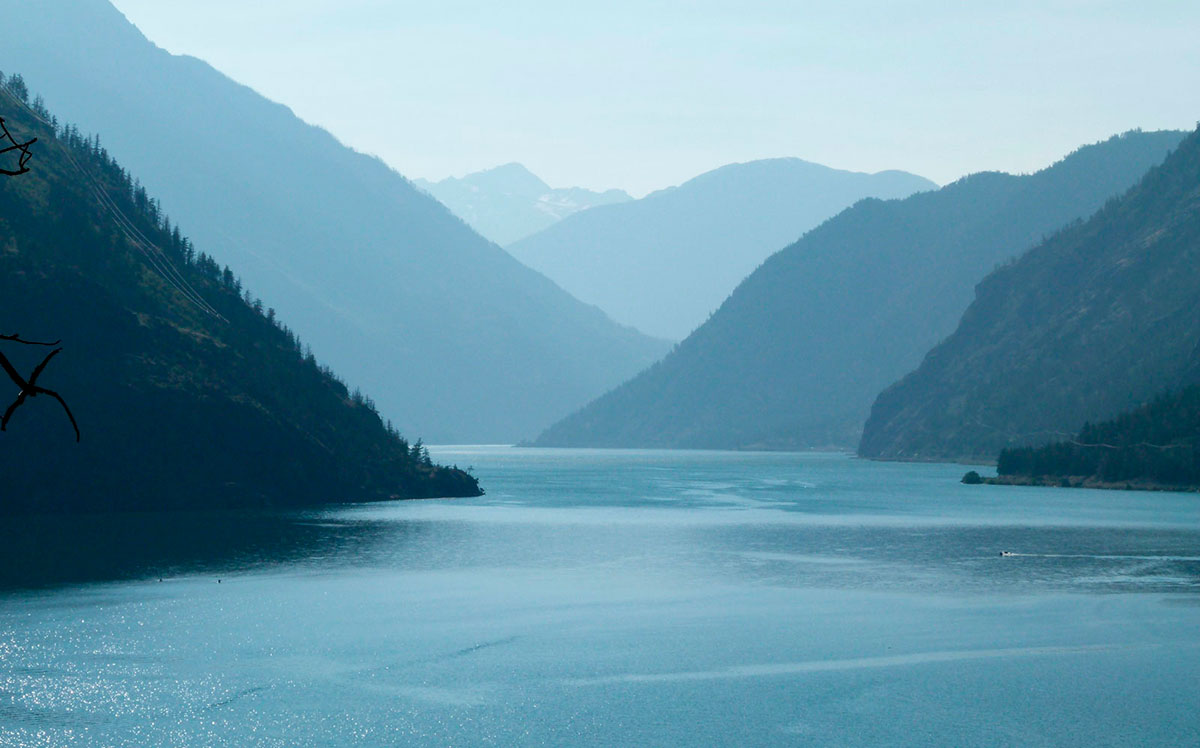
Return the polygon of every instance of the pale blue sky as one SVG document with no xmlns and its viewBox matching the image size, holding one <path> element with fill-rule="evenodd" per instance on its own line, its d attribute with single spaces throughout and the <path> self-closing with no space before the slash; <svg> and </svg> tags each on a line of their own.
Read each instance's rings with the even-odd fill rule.
<svg viewBox="0 0 1200 748">
<path fill-rule="evenodd" d="M 1200 118 L 1200 3 L 1193 0 L 1118 2 L 1067 0 L 840 2 L 665 0 L 426 2 L 396 0 L 113 0 L 154 41 L 172 52 L 192 54 L 324 127 L 351 146 L 380 156 L 407 176 L 441 178 L 512 161 L 522 162 L 555 186 L 622 187 L 636 194 L 671 185 L 724 163 L 776 156 L 794 156 L 854 170 L 907 169 L 943 183 L 977 170 L 1033 171 L 1076 147 L 1131 128 L 1192 128 Z"/>
</svg>

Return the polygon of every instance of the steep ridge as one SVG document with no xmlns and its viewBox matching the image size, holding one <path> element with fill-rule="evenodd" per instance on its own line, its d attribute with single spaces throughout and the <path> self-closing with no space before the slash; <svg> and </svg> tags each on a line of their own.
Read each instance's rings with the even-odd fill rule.
<svg viewBox="0 0 1200 748">
<path fill-rule="evenodd" d="M 0 178 L 0 325 L 28 340 L 61 341 L 62 353 L 49 361 L 36 384 L 60 393 L 78 421 L 83 437 L 78 444 L 66 414 L 50 396 L 32 397 L 14 411 L 0 438 L 0 513 L 278 506 L 397 497 L 468 496 L 479 494 L 477 481 L 462 471 L 434 466 L 418 444 L 411 445 L 381 420 L 369 398 L 353 392 L 305 352 L 294 334 L 247 294 L 228 266 L 223 271 L 166 220 L 157 204 L 96 144 L 73 129 L 57 132 L 41 120 L 50 115 L 27 110 L 5 87 L 0 94 L 0 112 L 19 140 L 37 137 L 28 174 Z M 26 378 L 52 349 L 0 341 L 0 350 Z"/>
<path fill-rule="evenodd" d="M 666 344 L 617 325 L 478 235 L 445 208 L 380 161 L 348 149 L 324 131 L 301 122 L 287 109 L 232 81 L 197 59 L 171 55 L 151 44 L 106 0 L 63 0 L 49 4 L 0 0 L 0 11 L 14 30 L 0 50 L 0 70 L 22 73 L 59 116 L 101 136 L 103 145 L 126 165 L 211 255 L 230 265 L 349 381 L 375 394 L 381 411 L 406 431 L 438 441 L 508 441 L 538 430 L 649 364 L 666 350 Z"/>
<path fill-rule="evenodd" d="M 729 292 L 775 250 L 864 197 L 894 198 L 937 187 L 924 178 L 898 171 L 865 174 L 838 170 L 794 158 L 782 158 L 727 165 L 699 176 L 679 186 L 653 193 L 640 200 L 582 211 L 537 234 L 508 246 L 515 257 L 545 274 L 580 299 L 596 305 L 618 321 L 656 336 L 678 340 L 690 333 L 728 296 Z"/>
<path fill-rule="evenodd" d="M 771 257 L 740 285 L 716 313 L 662 361 L 545 432 L 535 443 L 546 446 L 639 446 L 711 448 L 854 448 L 875 395 L 919 363 L 925 352 L 951 332 L 971 300 L 971 287 L 989 271 L 1070 221 L 1091 214 L 1109 198 L 1128 188 L 1185 136 L 1179 132 L 1131 133 L 1083 148 L 1045 170 L 1024 177 L 990 172 L 972 175 L 939 190 L 892 201 L 864 200 Z"/>
<path fill-rule="evenodd" d="M 979 283 L 974 299 L 953 335 L 931 351 L 917 370 L 879 395 L 865 429 L 859 452 L 865 456 L 901 459 L 994 458 L 1001 448 L 1044 443 L 1073 434 L 1085 422 L 1109 418 L 1200 378 L 1200 143 L 1200 131 L 1189 136 L 1164 164 L 1085 223 L 1068 228 Z"/>
<path fill-rule="evenodd" d="M 595 206 L 630 201 L 632 197 L 618 188 L 599 192 L 581 188 L 552 188 L 519 163 L 511 163 L 458 178 L 451 177 L 435 182 L 422 179 L 414 179 L 414 184 L 427 191 L 483 236 L 501 245 L 506 245 L 549 227 L 567 216 Z"/>
</svg>

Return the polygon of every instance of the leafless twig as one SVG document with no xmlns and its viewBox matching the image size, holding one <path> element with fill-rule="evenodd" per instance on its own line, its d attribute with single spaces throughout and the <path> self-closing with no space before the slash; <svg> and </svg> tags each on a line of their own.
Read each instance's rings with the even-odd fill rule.
<svg viewBox="0 0 1200 748">
<path fill-rule="evenodd" d="M 19 334 L 5 335 L 0 334 L 0 341 L 4 341 L 15 342 L 21 344 L 33 346 L 40 346 L 51 347 L 59 345 L 61 341 L 48 342 L 28 341 L 21 338 Z"/>
<path fill-rule="evenodd" d="M 56 347 L 39 363 L 26 381 L 4 354 L 0 352 L 0 367 L 19 390 L 19 394 L 0 419 L 0 431 L 6 431 L 8 423 L 15 412 L 27 399 L 41 395 L 47 395 L 57 400 L 64 410 L 75 432 L 77 443 L 81 437 L 77 422 L 65 400 L 55 391 L 39 386 L 36 382 L 51 360 L 64 349 Z M 23 340 L 15 336 L 0 336 L 0 339 L 31 345 L 55 345 Z"/>
<path fill-rule="evenodd" d="M 1 116 L 0 119 L 0 130 L 3 134 L 0 138 L 0 145 L 7 141 L 13 144 L 0 149 L 0 155 L 13 151 L 20 151 L 17 170 L 0 168 L 0 175 L 15 176 L 26 173 L 30 170 L 27 165 L 32 157 L 30 146 L 37 142 L 37 137 L 21 144 L 10 132 Z"/>
<path fill-rule="evenodd" d="M 37 381 L 49 363 L 63 348 L 55 348 L 36 367 L 27 380 L 23 378 L 6 356 L 0 352 L 0 367 L 19 390 L 17 397 L 0 418 L 0 431 L 6 431 L 8 423 L 15 412 L 27 399 L 41 395 L 49 396 L 58 401 L 66 413 L 75 432 L 77 442 L 81 440 L 77 422 L 65 400 L 55 391 L 39 386 Z M 13 145 L 0 148 L 0 155 L 19 150 L 18 169 L 14 170 L 0 168 L 0 175 L 17 176 L 29 172 L 27 164 L 32 157 L 30 146 L 37 142 L 37 138 L 21 143 L 14 138 L 5 124 L 4 119 L 0 116 L 0 145 L 7 141 Z M 47 342 L 33 341 L 22 339 L 18 333 L 10 335 L 0 335 L 0 341 L 10 342 L 31 346 L 55 347 L 61 341 Z"/>
</svg>

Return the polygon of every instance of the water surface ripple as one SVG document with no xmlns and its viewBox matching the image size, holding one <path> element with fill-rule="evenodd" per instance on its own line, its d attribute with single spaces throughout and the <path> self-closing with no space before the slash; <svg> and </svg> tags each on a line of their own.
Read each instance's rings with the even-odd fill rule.
<svg viewBox="0 0 1200 748">
<path fill-rule="evenodd" d="M 443 446 L 434 457 L 476 469 L 489 493 L 480 499 L 344 506 L 311 512 L 13 520 L 4 529 L 0 583 L 0 746 L 129 745 L 301 746 L 352 745 L 1200 745 L 1200 495 L 960 485 L 960 466 L 871 463 L 831 454 L 538 450 Z"/>
</svg>

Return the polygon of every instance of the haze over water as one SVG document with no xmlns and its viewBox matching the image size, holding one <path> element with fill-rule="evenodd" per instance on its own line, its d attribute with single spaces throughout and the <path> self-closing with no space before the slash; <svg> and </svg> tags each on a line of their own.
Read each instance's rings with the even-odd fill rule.
<svg viewBox="0 0 1200 748">
<path fill-rule="evenodd" d="M 292 514 L 135 516 L 39 524 L 15 519 L 4 531 L 4 553 L 37 562 L 7 563 L 0 601 L 0 745 L 386 745 L 390 744 L 829 745 L 881 744 L 1036 745 L 1196 744 L 1200 739 L 1195 697 L 1200 687 L 1200 506 L 1192 494 L 1084 491 L 960 485 L 961 466 L 870 463 L 838 455 L 439 448 L 433 458 L 475 468 L 489 494 L 481 499 L 361 505 Z"/>
</svg>

